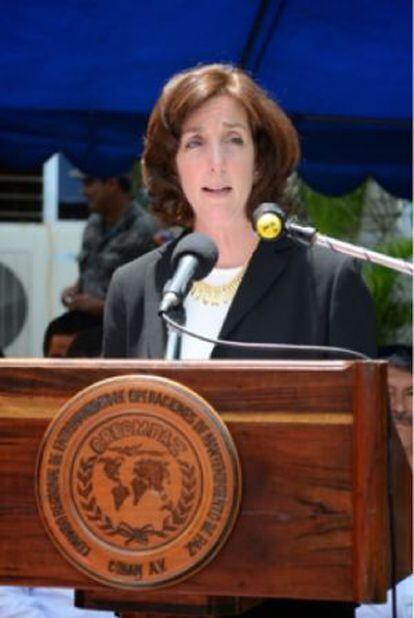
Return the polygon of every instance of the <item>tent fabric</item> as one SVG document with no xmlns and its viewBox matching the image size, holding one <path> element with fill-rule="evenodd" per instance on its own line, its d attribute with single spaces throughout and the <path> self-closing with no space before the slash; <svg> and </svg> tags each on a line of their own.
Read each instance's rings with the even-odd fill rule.
<svg viewBox="0 0 414 618">
<path fill-rule="evenodd" d="M 407 0 L 349 0 L 340 3 L 329 0 L 249 0 L 152 0 L 146 3 L 135 0 L 68 0 L 64 2 L 15 0 L 2 9 L 3 28 L 0 43 L 0 165 L 16 169 L 34 169 L 55 152 L 62 152 L 77 166 L 91 175 L 105 176 L 123 172 L 139 155 L 147 117 L 166 80 L 175 72 L 198 63 L 231 62 L 245 67 L 291 116 L 301 136 L 303 159 L 299 172 L 315 190 L 336 195 L 349 192 L 369 176 L 375 178 L 386 190 L 400 197 L 411 197 L 411 3 Z"/>
</svg>

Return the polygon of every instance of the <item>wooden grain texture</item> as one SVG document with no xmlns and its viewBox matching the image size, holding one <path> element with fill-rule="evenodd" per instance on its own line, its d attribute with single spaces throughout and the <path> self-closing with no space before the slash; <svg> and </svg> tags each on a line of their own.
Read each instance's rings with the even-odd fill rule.
<svg viewBox="0 0 414 618">
<path fill-rule="evenodd" d="M 82 591 L 78 590 L 75 594 L 75 607 L 97 610 L 116 610 L 121 613 L 121 618 L 140 616 L 140 618 L 147 618 L 161 615 L 165 618 L 179 616 L 183 618 L 187 616 L 236 616 L 260 603 L 260 600 L 246 597 L 241 598 L 229 597 L 218 597 L 192 594 L 183 595 L 173 594 L 167 591 L 154 593 L 136 594 L 123 598 L 117 598 L 115 590 L 94 590 Z"/>
<path fill-rule="evenodd" d="M 385 453 L 385 375 L 383 363 L 321 362 L 198 362 L 88 361 L 4 361 L 0 366 L 0 584 L 55 585 L 106 590 L 65 562 L 44 531 L 36 507 L 34 488 L 35 462 L 41 439 L 49 421 L 70 397 L 92 383 L 115 375 L 152 374 L 174 379 L 200 394 L 223 416 L 236 443 L 243 469 L 243 496 L 240 516 L 226 545 L 210 565 L 188 580 L 166 591 L 174 595 L 246 596 L 338 600 L 374 601 L 383 598 L 387 587 L 388 557 L 384 548 L 388 540 Z M 395 464 L 400 477 L 409 478 L 406 459 L 396 457 Z M 398 558 L 401 564 L 400 575 L 408 574 L 407 545 Z M 110 591 L 119 598 L 136 598 L 136 592 Z M 397 516 L 407 518 L 410 508 L 404 503 Z M 147 599 L 157 593 L 139 593 Z M 405 486 L 396 488 L 402 494 L 407 493 Z M 397 441 L 395 448 L 398 455 L 402 449 Z"/>
<path fill-rule="evenodd" d="M 386 458 L 386 416 L 382 400 L 381 384 L 386 381 L 385 366 L 383 366 L 384 375 L 370 367 L 363 374 L 356 370 L 356 381 L 354 392 L 356 409 L 382 410 L 382 414 L 355 414 L 354 449 L 354 515 L 354 586 L 357 590 L 357 597 L 363 596 L 363 590 L 377 588 L 374 595 L 378 595 L 387 585 L 388 552 L 387 533 L 388 520 L 387 515 L 387 497 L 384 482 L 387 473 Z M 371 505 L 376 506 L 371 512 Z M 378 538 L 381 542 L 377 543 Z"/>
</svg>

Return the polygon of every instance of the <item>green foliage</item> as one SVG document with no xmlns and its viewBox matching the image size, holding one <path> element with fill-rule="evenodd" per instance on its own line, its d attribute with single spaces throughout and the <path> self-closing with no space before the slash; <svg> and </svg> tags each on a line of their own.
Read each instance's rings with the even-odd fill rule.
<svg viewBox="0 0 414 618">
<path fill-rule="evenodd" d="M 412 257 L 412 241 L 398 233 L 397 224 L 401 211 L 398 201 L 386 193 L 372 181 L 367 181 L 351 194 L 339 197 L 332 197 L 318 194 L 297 178 L 294 187 L 302 217 L 309 220 L 314 227 L 322 234 L 365 246 L 380 253 L 407 260 Z M 378 265 L 365 264 L 363 270 L 364 276 L 373 298 L 376 310 L 378 341 L 379 346 L 399 341 L 411 343 L 412 305 L 412 281 L 408 276 Z M 364 240 L 360 241 L 362 235 Z"/>
<path fill-rule="evenodd" d="M 409 326 L 412 322 L 412 291 L 411 280 L 405 275 L 381 266 L 366 264 L 364 268 L 364 276 L 374 300 L 376 310 L 377 324 L 378 346 L 397 341 L 401 335 L 401 328 Z M 409 260 L 412 254 L 412 244 L 410 239 L 404 238 L 395 238 L 375 248 L 378 252 L 394 257 Z"/>
<path fill-rule="evenodd" d="M 303 183 L 300 184 L 299 193 L 302 204 L 304 204 L 309 219 L 319 232 L 326 235 L 351 241 L 357 237 L 360 231 L 364 204 L 365 188 L 365 183 L 359 187 L 353 192 L 347 195 L 339 197 L 326 196 L 315 192 L 309 187 Z"/>
</svg>

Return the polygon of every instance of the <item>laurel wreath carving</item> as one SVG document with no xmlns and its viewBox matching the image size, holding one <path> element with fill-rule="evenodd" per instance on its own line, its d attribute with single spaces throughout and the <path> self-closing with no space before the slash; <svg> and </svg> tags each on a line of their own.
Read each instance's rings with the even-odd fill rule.
<svg viewBox="0 0 414 618">
<path fill-rule="evenodd" d="M 92 456 L 86 459 L 81 459 L 77 476 L 78 483 L 77 488 L 78 493 L 81 498 L 80 504 L 88 520 L 95 523 L 98 528 L 107 535 L 112 537 L 119 536 L 124 537 L 124 545 L 135 543 L 139 545 L 147 545 L 151 537 L 166 538 L 183 525 L 191 513 L 196 495 L 196 482 L 195 467 L 182 460 L 177 460 L 182 474 L 182 486 L 179 499 L 175 507 L 171 500 L 161 508 L 169 511 L 168 515 L 164 518 L 162 527 L 159 531 L 150 524 L 140 527 L 132 527 L 127 522 L 114 523 L 110 517 L 102 511 L 93 494 L 93 485 L 92 480 L 94 467 L 98 460 L 98 456 Z"/>
<path fill-rule="evenodd" d="M 163 521 L 163 530 L 169 531 L 171 532 L 182 526 L 186 521 L 192 509 L 195 497 L 196 482 L 194 465 L 192 466 L 186 462 L 181 460 L 178 460 L 182 475 L 182 487 L 180 497 L 176 506 Z"/>
</svg>

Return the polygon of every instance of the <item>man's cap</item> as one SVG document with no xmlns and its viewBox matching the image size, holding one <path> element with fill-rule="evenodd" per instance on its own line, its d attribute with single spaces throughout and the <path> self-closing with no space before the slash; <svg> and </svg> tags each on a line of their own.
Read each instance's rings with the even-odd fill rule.
<svg viewBox="0 0 414 618">
<path fill-rule="evenodd" d="M 68 173 L 69 177 L 77 179 L 82 180 L 88 176 L 83 172 L 80 170 L 76 168 L 71 168 Z"/>
<path fill-rule="evenodd" d="M 126 181 L 131 182 L 130 175 L 126 173 L 124 174 L 117 174 L 100 176 L 98 175 L 89 174 L 80 170 L 77 168 L 71 168 L 67 174 L 72 178 L 78 179 L 84 181 L 90 179 L 95 179 L 103 181 L 113 178 L 122 179 Z"/>
<path fill-rule="evenodd" d="M 412 368 L 413 354 L 412 346 L 404 344 L 393 344 L 391 345 L 386 345 L 380 348 L 378 356 L 383 359 L 387 360 L 393 366 L 397 368 L 412 372 Z"/>
<path fill-rule="evenodd" d="M 132 186 L 132 180 L 130 175 L 126 173 L 125 174 L 100 176 L 88 174 L 76 168 L 72 168 L 68 173 L 71 178 L 77 179 L 84 183 L 90 182 L 96 180 L 103 182 L 107 181 L 110 179 L 116 179 L 121 190 L 125 193 L 130 193 Z"/>
</svg>

